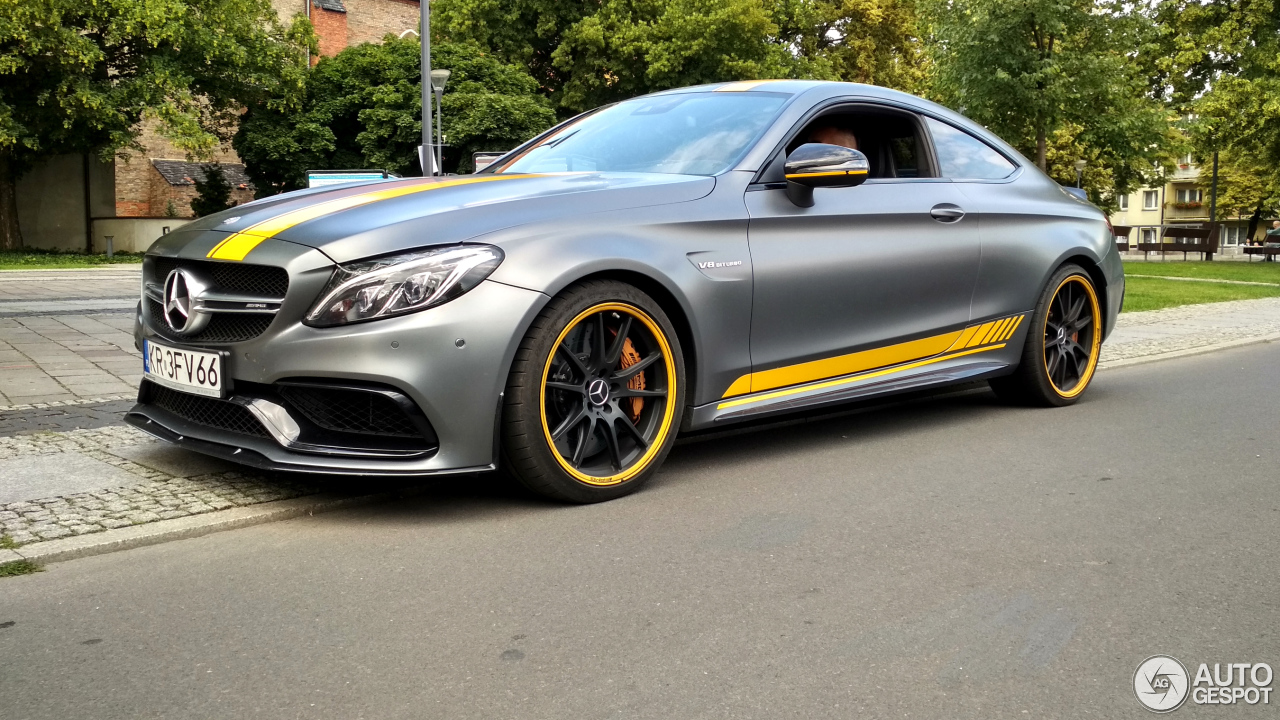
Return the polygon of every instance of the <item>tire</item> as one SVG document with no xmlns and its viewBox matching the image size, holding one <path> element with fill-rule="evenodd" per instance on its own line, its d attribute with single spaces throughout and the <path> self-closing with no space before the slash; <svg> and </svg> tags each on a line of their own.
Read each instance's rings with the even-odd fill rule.
<svg viewBox="0 0 1280 720">
<path fill-rule="evenodd" d="M 1067 264 L 1055 272 L 1042 292 L 1033 314 L 1018 368 L 1012 375 L 993 379 L 988 382 L 999 398 L 1015 404 L 1060 407 L 1075 403 L 1088 387 L 1096 370 L 1102 339 L 1102 314 L 1096 290 L 1087 272 L 1077 265 Z"/>
<path fill-rule="evenodd" d="M 575 503 L 602 502 L 634 492 L 656 473 L 674 443 L 684 397 L 685 371 L 680 344 L 670 320 L 655 301 L 633 286 L 614 281 L 587 281 L 570 287 L 551 300 L 534 322 L 518 348 L 506 387 L 501 428 L 502 468 L 527 488 L 548 498 Z"/>
</svg>

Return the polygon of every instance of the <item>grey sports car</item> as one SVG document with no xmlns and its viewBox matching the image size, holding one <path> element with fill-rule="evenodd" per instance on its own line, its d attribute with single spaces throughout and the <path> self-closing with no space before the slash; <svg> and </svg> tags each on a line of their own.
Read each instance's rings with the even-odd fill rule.
<svg viewBox="0 0 1280 720">
<path fill-rule="evenodd" d="M 771 80 L 686 88 L 617 103 L 567 121 L 504 156 L 480 174 L 335 186 L 278 195 L 198 220 L 158 240 L 146 257 L 137 335 L 146 371 L 129 423 L 181 446 L 261 468 L 360 475 L 418 475 L 472 472 L 502 467 L 532 489 L 563 501 L 594 502 L 632 492 L 654 473 L 679 433 L 867 397 L 984 379 L 1005 399 L 1066 406 L 1086 390 L 1124 297 L 1123 269 L 1104 213 L 1065 191 L 998 138 L 947 108 L 871 85 Z"/>
</svg>

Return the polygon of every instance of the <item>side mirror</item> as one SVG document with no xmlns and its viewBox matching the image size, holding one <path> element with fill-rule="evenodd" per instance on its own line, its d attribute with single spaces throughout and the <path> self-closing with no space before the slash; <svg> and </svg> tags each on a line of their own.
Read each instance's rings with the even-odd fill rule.
<svg viewBox="0 0 1280 720">
<path fill-rule="evenodd" d="M 798 207 L 813 207 L 813 187 L 854 187 L 865 181 L 869 173 L 869 160 L 862 152 L 841 146 L 816 143 L 803 144 L 787 156 L 784 167 L 787 184 L 787 196 Z"/>
</svg>

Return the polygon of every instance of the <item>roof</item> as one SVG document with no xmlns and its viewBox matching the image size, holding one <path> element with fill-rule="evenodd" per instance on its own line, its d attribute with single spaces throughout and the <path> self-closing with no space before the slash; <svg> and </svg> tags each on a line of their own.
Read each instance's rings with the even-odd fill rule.
<svg viewBox="0 0 1280 720">
<path fill-rule="evenodd" d="M 156 170 L 171 186 L 191 186 L 197 179 L 203 181 L 205 176 L 203 167 L 210 163 L 199 163 L 175 160 L 153 159 L 151 161 Z M 253 184 L 245 172 L 245 165 L 238 163 L 217 163 L 222 168 L 225 177 L 232 188 L 253 189 Z"/>
<path fill-rule="evenodd" d="M 313 6 L 326 10 L 338 12 L 347 12 L 342 0 L 312 0 Z"/>
</svg>

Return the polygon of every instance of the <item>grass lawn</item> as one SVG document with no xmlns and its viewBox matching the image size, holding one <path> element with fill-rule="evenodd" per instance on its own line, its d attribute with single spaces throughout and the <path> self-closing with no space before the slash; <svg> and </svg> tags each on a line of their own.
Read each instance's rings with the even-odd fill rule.
<svg viewBox="0 0 1280 720">
<path fill-rule="evenodd" d="M 1130 266 L 1126 263 L 1126 291 L 1123 310 L 1127 312 L 1151 310 L 1177 306 L 1280 296 L 1280 286 L 1272 287 L 1253 285 L 1224 284 L 1201 282 L 1188 282 L 1141 276 L 1130 271 Z"/>
<path fill-rule="evenodd" d="M 1126 276 L 1156 276 L 1235 280 L 1240 281 L 1280 283 L 1280 262 L 1267 262 L 1257 261 L 1250 263 L 1217 261 L 1213 262 L 1191 261 L 1161 262 L 1125 261 L 1124 266 Z"/>
<path fill-rule="evenodd" d="M 38 250 L 25 250 L 21 251 L 0 251 L 0 270 L 66 269 L 71 268 L 87 268 L 119 263 L 140 263 L 143 257 L 141 253 L 115 253 L 113 258 L 108 259 L 105 254 L 92 254 Z"/>
</svg>

